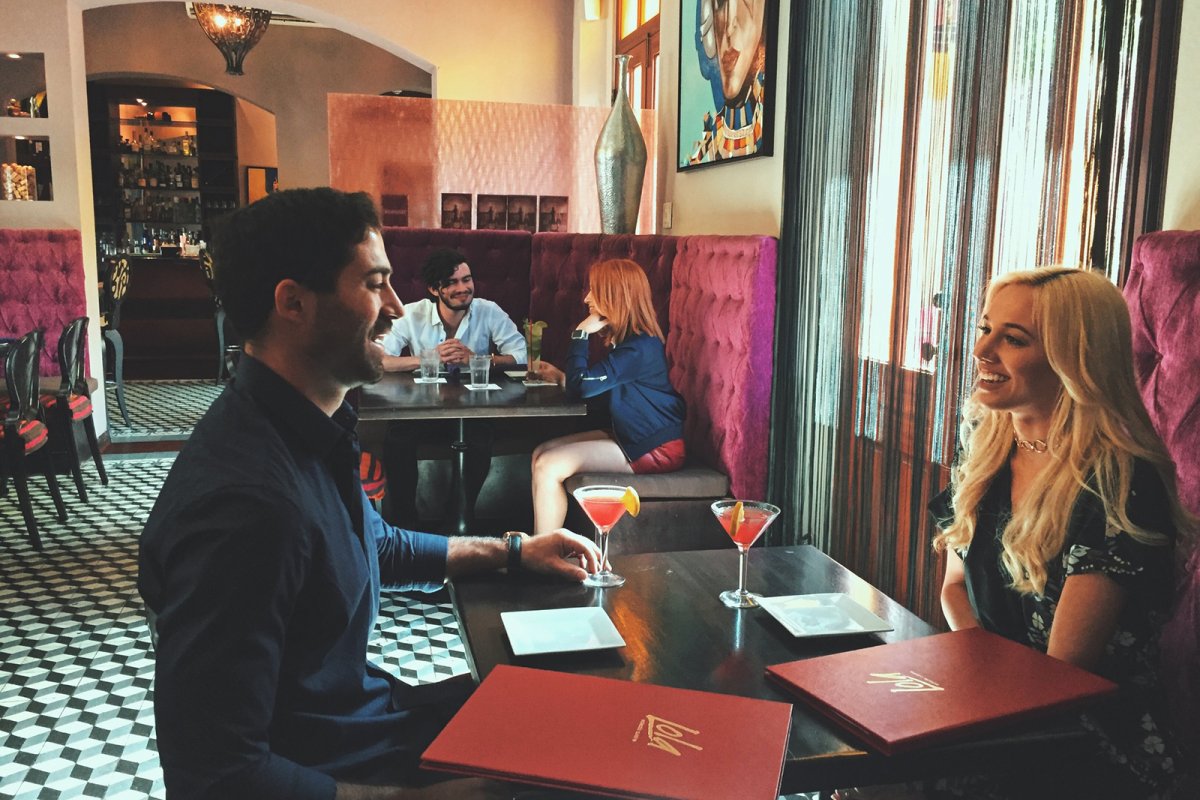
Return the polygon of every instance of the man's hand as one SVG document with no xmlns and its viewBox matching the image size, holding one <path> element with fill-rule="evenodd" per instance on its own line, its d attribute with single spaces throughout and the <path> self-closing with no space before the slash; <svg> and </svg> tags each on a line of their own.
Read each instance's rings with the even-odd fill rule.
<svg viewBox="0 0 1200 800">
<path fill-rule="evenodd" d="M 470 349 L 457 338 L 451 338 L 440 343 L 436 348 L 443 362 L 447 364 L 467 365 L 473 353 Z"/>
<path fill-rule="evenodd" d="M 589 335 L 597 333 L 609 325 L 607 318 L 596 313 L 592 313 L 577 325 L 577 330 L 581 330 L 586 331 Z"/>
<path fill-rule="evenodd" d="M 592 541 L 562 527 L 549 533 L 529 537 L 522 543 L 521 568 L 534 572 L 559 576 L 576 581 L 581 581 L 598 571 L 601 557 L 600 548 Z"/>
</svg>

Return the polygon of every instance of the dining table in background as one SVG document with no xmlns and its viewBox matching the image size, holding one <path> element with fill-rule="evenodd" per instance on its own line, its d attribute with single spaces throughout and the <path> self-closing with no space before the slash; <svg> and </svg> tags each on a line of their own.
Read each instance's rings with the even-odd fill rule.
<svg viewBox="0 0 1200 800">
<path fill-rule="evenodd" d="M 377 383 L 362 387 L 358 399 L 358 416 L 361 421 L 371 421 L 453 419 L 457 424 L 454 440 L 450 446 L 453 453 L 450 498 L 453 514 L 451 534 L 464 535 L 471 531 L 474 523 L 474 509 L 467 499 L 464 478 L 465 456 L 468 445 L 465 438 L 465 420 L 470 419 L 493 418 L 583 416 L 587 414 L 586 404 L 580 400 L 570 400 L 557 384 L 526 386 L 523 380 L 508 377 L 504 371 L 521 372 L 521 366 L 506 365 L 491 369 L 491 382 L 499 388 L 487 390 L 467 389 L 468 372 L 450 371 L 443 383 L 419 382 L 413 372 L 389 372 Z"/>
<path fill-rule="evenodd" d="M 812 545 L 751 549 L 748 588 L 765 596 L 842 593 L 891 625 L 891 632 L 807 638 L 793 636 L 763 608 L 729 609 L 720 602 L 718 593 L 737 584 L 738 556 L 732 544 L 729 550 L 652 553 L 612 557 L 613 568 L 627 578 L 622 588 L 597 589 L 528 575 L 483 574 L 453 579 L 450 591 L 473 676 L 480 681 L 499 664 L 510 664 L 793 703 L 793 719 L 781 791 L 786 794 L 903 781 L 1014 766 L 1035 771 L 1039 765 L 1079 754 L 1085 746 L 1084 733 L 1072 715 L 1061 715 L 1041 724 L 902 755 L 886 756 L 871 751 L 826 719 L 767 680 L 764 669 L 770 665 L 936 634 L 937 630 Z M 626 642 L 623 647 L 514 657 L 500 613 L 597 605 L 605 610 Z M 611 535 L 620 536 L 619 523 Z"/>
</svg>

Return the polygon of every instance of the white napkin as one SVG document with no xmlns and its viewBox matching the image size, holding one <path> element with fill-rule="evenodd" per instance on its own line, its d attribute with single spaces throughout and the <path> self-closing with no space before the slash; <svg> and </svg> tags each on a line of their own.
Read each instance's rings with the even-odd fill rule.
<svg viewBox="0 0 1200 800">
<path fill-rule="evenodd" d="M 473 391 L 499 390 L 501 388 L 498 384 L 490 383 L 484 386 L 476 386 L 468 384 L 466 386 L 467 389 Z"/>
<path fill-rule="evenodd" d="M 535 380 L 526 380 L 522 383 L 527 387 L 554 386 L 557 385 L 555 381 Z"/>
<path fill-rule="evenodd" d="M 447 383 L 447 379 L 442 377 L 434 378 L 428 378 L 414 377 L 414 382 L 420 384 L 443 384 Z"/>
</svg>

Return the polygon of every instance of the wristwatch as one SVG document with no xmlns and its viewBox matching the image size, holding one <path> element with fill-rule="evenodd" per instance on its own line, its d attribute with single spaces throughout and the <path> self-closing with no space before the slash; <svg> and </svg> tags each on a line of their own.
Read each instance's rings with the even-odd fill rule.
<svg viewBox="0 0 1200 800">
<path fill-rule="evenodd" d="M 507 544 L 507 568 L 509 575 L 515 575 L 521 570 L 521 550 L 525 533 L 518 531 L 507 531 L 503 536 Z"/>
<path fill-rule="evenodd" d="M 587 340 L 590 334 L 586 330 L 578 329 L 574 329 L 571 334 L 571 340 Z"/>
</svg>

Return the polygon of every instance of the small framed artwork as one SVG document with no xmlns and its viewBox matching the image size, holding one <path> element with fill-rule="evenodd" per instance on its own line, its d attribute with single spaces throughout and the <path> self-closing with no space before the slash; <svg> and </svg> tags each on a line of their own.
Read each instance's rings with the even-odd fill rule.
<svg viewBox="0 0 1200 800">
<path fill-rule="evenodd" d="M 247 205 L 252 203 L 279 189 L 278 181 L 277 168 L 273 167 L 247 166 L 246 171 L 246 201 Z"/>
<path fill-rule="evenodd" d="M 561 196 L 539 196 L 538 228 L 539 232 L 566 232 L 568 216 L 568 198 Z"/>
<path fill-rule="evenodd" d="M 494 230 L 505 230 L 507 226 L 507 197 L 502 195 L 491 195 L 479 194 L 477 198 L 477 214 L 476 225 L 477 229 Z"/>
<path fill-rule="evenodd" d="M 442 193 L 441 198 L 441 227 L 453 229 L 472 229 L 472 195 L 467 193 Z"/>
<path fill-rule="evenodd" d="M 774 123 L 775 72 L 778 0 L 681 0 L 680 23 L 678 103 L 677 167 L 679 171 L 771 154 Z"/>
<path fill-rule="evenodd" d="M 531 233 L 536 232 L 537 212 L 537 196 L 508 196 L 507 201 L 507 229 L 527 231 Z"/>
<path fill-rule="evenodd" d="M 408 227 L 408 199 L 406 194 L 382 194 L 381 199 L 382 224 L 386 227 Z"/>
</svg>

